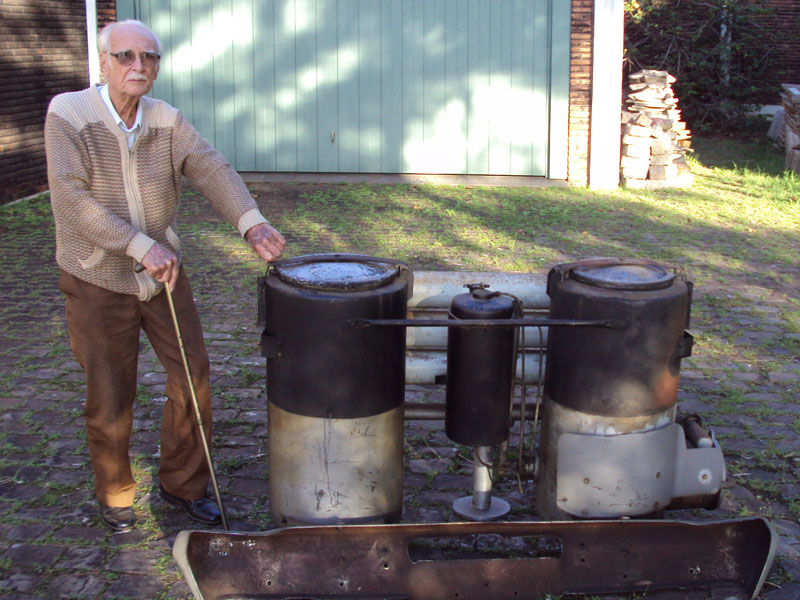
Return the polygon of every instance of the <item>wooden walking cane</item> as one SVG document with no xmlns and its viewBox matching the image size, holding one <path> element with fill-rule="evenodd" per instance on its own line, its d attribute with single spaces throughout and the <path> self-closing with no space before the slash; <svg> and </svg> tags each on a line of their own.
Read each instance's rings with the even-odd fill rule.
<svg viewBox="0 0 800 600">
<path fill-rule="evenodd" d="M 165 283 L 164 287 L 177 338 L 181 356 L 187 379 L 195 415 L 204 451 L 210 472 L 212 486 L 217 504 L 220 510 L 222 525 L 225 531 L 229 531 L 229 528 L 225 511 L 222 502 L 216 478 L 208 441 L 206 437 L 199 405 L 190 369 L 176 312 L 175 310 L 171 292 L 169 288 L 169 283 Z"/>
</svg>

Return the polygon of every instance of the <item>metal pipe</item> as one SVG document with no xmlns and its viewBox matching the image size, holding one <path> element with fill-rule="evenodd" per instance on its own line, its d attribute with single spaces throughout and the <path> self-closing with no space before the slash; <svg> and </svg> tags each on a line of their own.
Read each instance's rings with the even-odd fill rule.
<svg viewBox="0 0 800 600">
<path fill-rule="evenodd" d="M 445 416 L 445 403 L 410 403 L 406 402 L 404 405 L 405 420 L 444 420 Z M 512 421 L 517 421 L 520 417 L 520 404 L 513 404 L 511 414 Z M 526 405 L 525 410 L 526 419 L 531 419 L 534 417 L 535 405 Z"/>
<path fill-rule="evenodd" d="M 546 293 L 546 274 L 538 273 L 458 272 L 454 271 L 414 271 L 414 293 L 407 303 L 410 310 L 425 308 L 448 308 L 454 296 L 464 292 L 466 284 L 479 282 L 487 284 L 493 289 L 513 295 L 521 301 L 525 309 L 547 309 L 549 305 L 549 298 Z"/>
<path fill-rule="evenodd" d="M 492 488 L 492 482 L 490 470 L 491 462 L 491 448 L 487 446 L 476 446 L 474 449 L 474 468 L 473 487 L 472 504 L 475 509 L 480 511 L 484 511 L 488 510 L 491 504 Z"/>
<path fill-rule="evenodd" d="M 628 324 L 627 320 L 615 319 L 560 319 L 538 318 L 520 318 L 516 319 L 376 319 L 352 319 L 348 322 L 351 327 L 358 328 L 366 328 L 375 326 L 388 327 L 447 327 L 470 328 L 489 328 L 527 326 L 568 327 L 598 327 L 614 329 L 624 329 Z"/>
<path fill-rule="evenodd" d="M 406 354 L 406 371 L 405 380 L 407 384 L 426 384 L 441 383 L 446 374 L 447 367 L 446 362 L 446 351 L 436 351 L 409 349 Z M 545 360 L 543 355 L 537 352 L 528 350 L 524 355 L 525 365 L 525 383 L 539 383 L 539 362 Z M 522 355 L 517 356 L 517 373 L 522 373 Z"/>
</svg>

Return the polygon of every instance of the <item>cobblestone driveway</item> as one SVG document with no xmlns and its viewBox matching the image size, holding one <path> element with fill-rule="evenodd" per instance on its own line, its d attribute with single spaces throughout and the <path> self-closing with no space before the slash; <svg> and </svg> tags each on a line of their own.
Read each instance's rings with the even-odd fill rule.
<svg viewBox="0 0 800 600">
<path fill-rule="evenodd" d="M 139 484 L 136 505 L 140 526 L 128 534 L 112 534 L 100 524 L 93 495 L 82 417 L 82 374 L 70 351 L 63 322 L 63 301 L 57 290 L 51 233 L 42 204 L 30 229 L 0 222 L 0 559 L 0 597 L 11 599 L 97 598 L 189 598 L 188 588 L 172 563 L 169 546 L 179 530 L 192 527 L 183 515 L 166 506 L 152 491 L 157 458 L 164 375 L 145 342 L 140 360 L 139 399 L 135 414 L 132 454 Z M 732 481 L 717 512 L 691 511 L 669 516 L 703 520 L 750 515 L 766 516 L 780 534 L 778 557 L 762 596 L 769 600 L 800 599 L 800 426 L 798 334 L 790 331 L 781 315 L 786 310 L 797 310 L 790 292 L 764 288 L 754 279 L 714 290 L 715 298 L 733 294 L 750 299 L 749 307 L 728 311 L 707 303 L 698 320 L 725 319 L 736 343 L 757 350 L 757 358 L 746 363 L 713 363 L 703 357 L 702 342 L 684 364 L 680 397 L 682 411 L 702 413 L 722 440 Z M 214 266 L 192 257 L 186 261 L 204 323 L 212 365 L 216 464 L 221 488 L 233 530 L 269 529 L 264 361 L 259 354 L 254 273 L 247 277 L 231 266 L 238 259 L 216 252 Z M 404 522 L 450 521 L 452 499 L 465 495 L 471 486 L 470 467 L 436 421 L 407 422 Z M 512 519 L 536 518 L 531 509 L 531 484 L 520 491 L 511 474 L 496 485 L 497 494 L 512 503 Z M 407 400 L 443 401 L 442 386 L 408 386 Z M 201 256 L 199 241 L 187 235 L 187 257 Z"/>
</svg>

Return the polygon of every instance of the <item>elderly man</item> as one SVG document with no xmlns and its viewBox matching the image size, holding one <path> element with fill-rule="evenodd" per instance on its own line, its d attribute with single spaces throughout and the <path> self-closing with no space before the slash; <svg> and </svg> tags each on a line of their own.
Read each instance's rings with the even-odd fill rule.
<svg viewBox="0 0 800 600">
<path fill-rule="evenodd" d="M 206 494 L 210 474 L 193 416 L 191 398 L 163 286 L 167 284 L 172 292 L 206 430 L 210 437 L 209 361 L 191 291 L 181 265 L 180 243 L 175 230 L 182 175 L 186 177 L 239 232 L 264 261 L 280 257 L 285 243 L 280 234 L 266 222 L 239 176 L 221 154 L 208 144 L 174 107 L 146 96 L 158 75 L 161 46 L 156 36 L 140 21 L 126 21 L 106 26 L 98 36 L 101 69 L 108 85 L 57 95 L 49 106 L 45 127 L 48 174 L 56 231 L 56 260 L 61 270 L 58 286 L 66 296 L 67 323 L 72 349 L 86 376 L 85 424 L 102 520 L 111 530 L 124 531 L 135 527 L 133 504 L 135 489 L 128 454 L 133 414 L 140 329 L 144 330 L 167 374 L 162 426 L 159 489 L 164 501 L 183 508 L 192 519 L 213 525 L 220 522 L 219 508 Z"/>
</svg>

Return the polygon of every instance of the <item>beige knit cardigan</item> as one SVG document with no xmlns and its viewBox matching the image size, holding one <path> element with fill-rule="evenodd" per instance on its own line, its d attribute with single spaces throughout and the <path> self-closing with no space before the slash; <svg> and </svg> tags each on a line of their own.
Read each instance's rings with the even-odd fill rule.
<svg viewBox="0 0 800 600">
<path fill-rule="evenodd" d="M 95 86 L 85 90 L 57 95 L 49 105 L 45 125 L 45 141 L 51 202 L 56 227 L 56 261 L 62 269 L 87 282 L 117 292 L 136 295 L 145 302 L 158 294 L 162 287 L 145 272 L 135 273 L 134 268 L 156 242 L 174 251 L 180 260 L 180 243 L 176 233 L 176 216 L 180 195 L 182 174 L 242 235 L 251 227 L 265 221 L 240 177 L 224 157 L 210 145 L 176 109 L 162 101 L 142 96 L 142 130 L 130 151 L 124 133 L 115 122 Z"/>
</svg>

